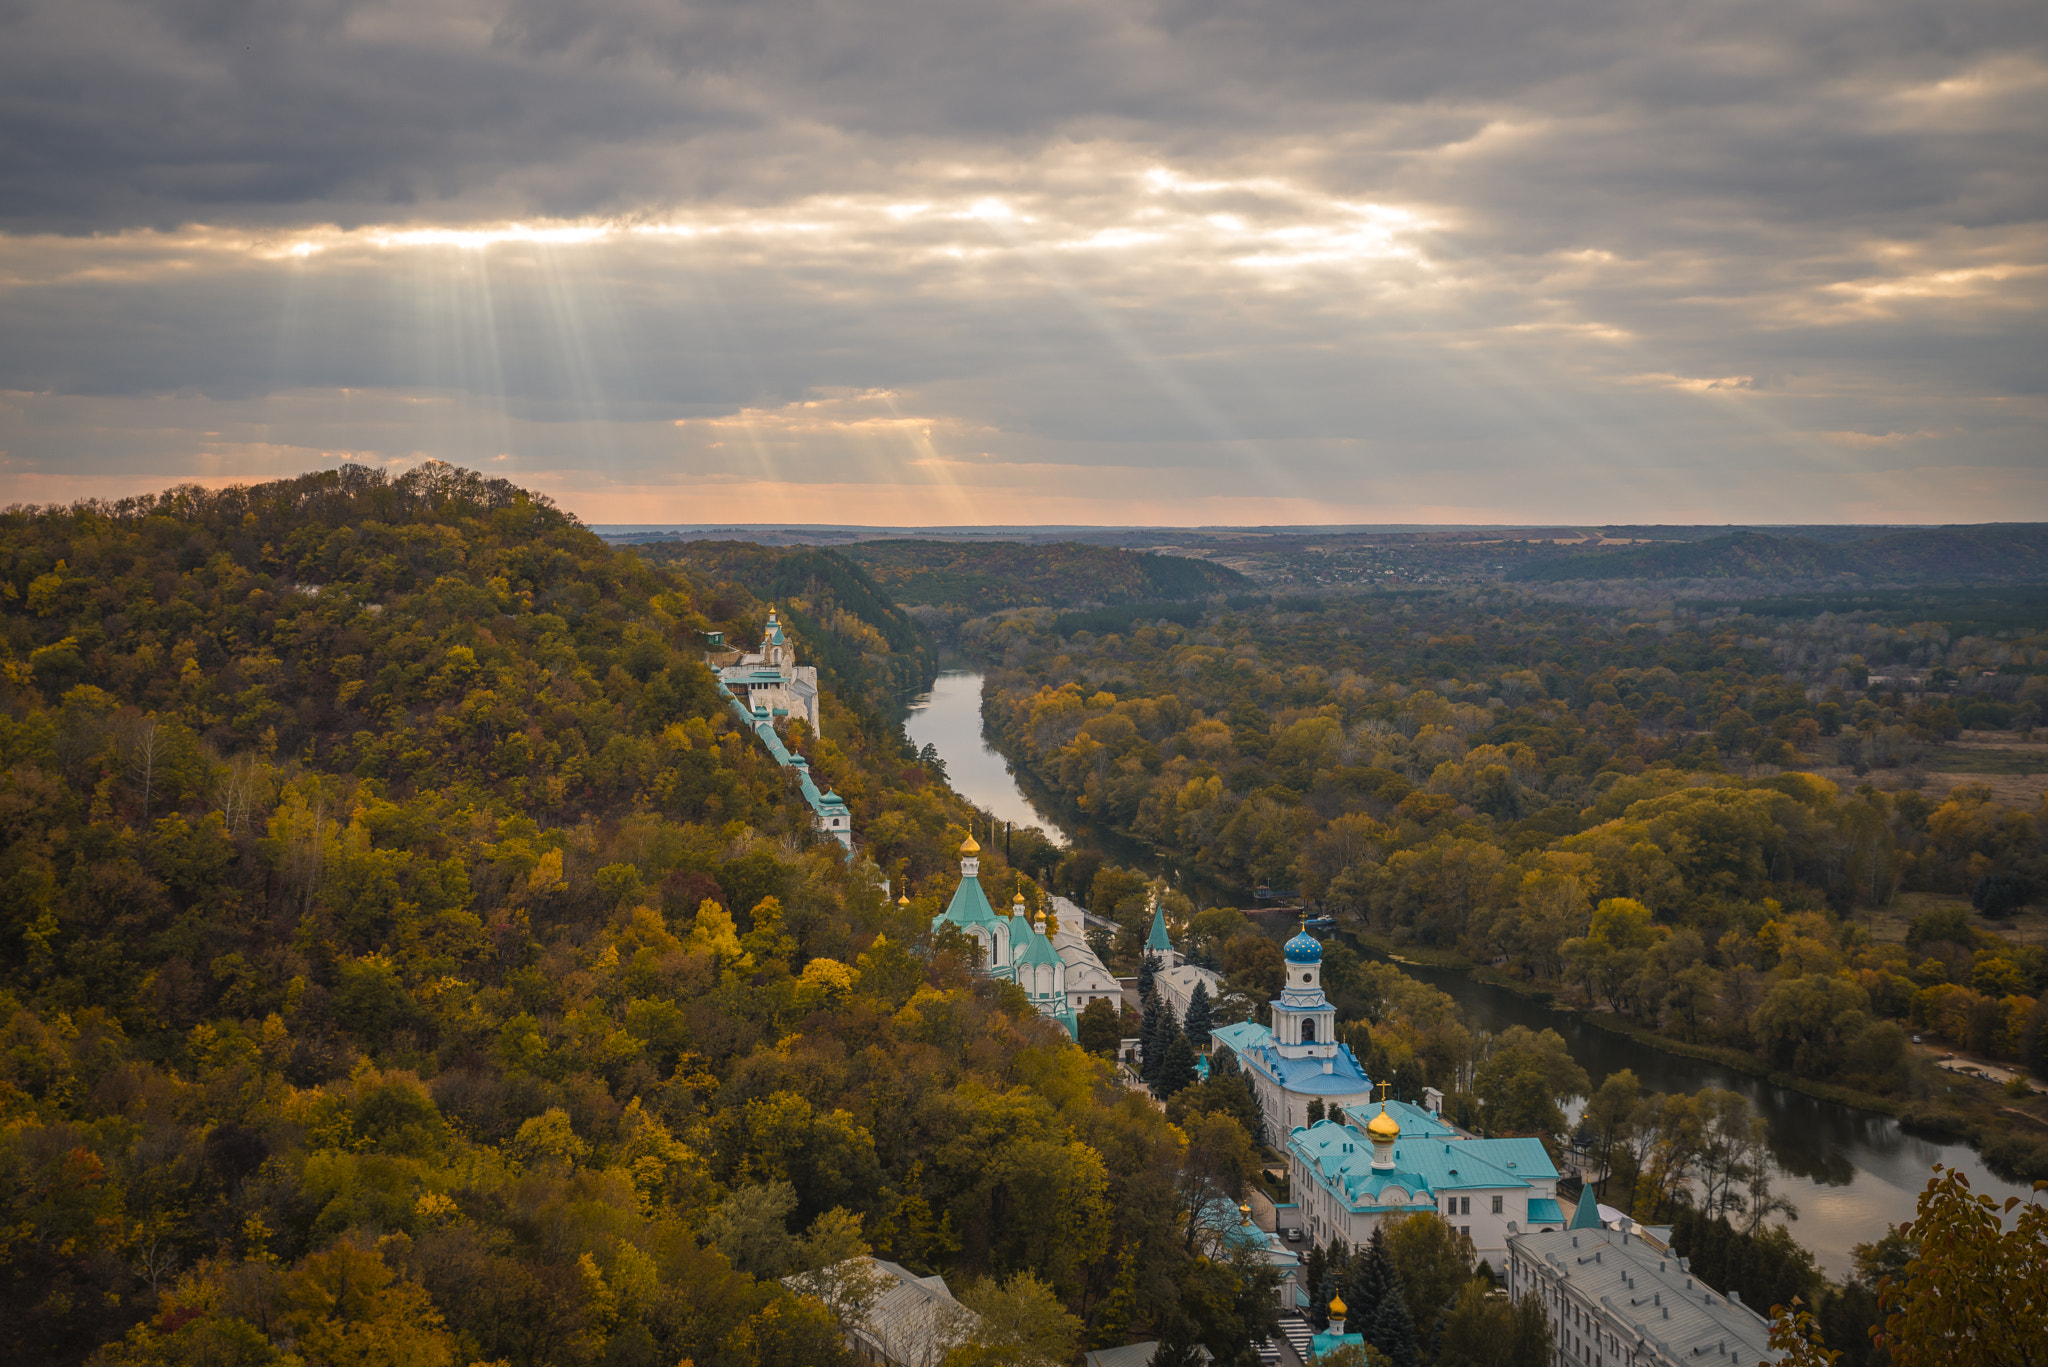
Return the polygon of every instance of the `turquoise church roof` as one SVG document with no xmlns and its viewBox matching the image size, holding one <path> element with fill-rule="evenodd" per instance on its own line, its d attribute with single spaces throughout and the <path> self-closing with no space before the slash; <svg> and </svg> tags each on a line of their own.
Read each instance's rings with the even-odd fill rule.
<svg viewBox="0 0 2048 1367">
<path fill-rule="evenodd" d="M 1591 1183 L 1582 1187 L 1580 1197 L 1568 1228 L 1575 1229 L 1599 1229 L 1603 1227 L 1598 1211 L 1598 1203 Z"/>
<path fill-rule="evenodd" d="M 963 876 L 946 910 L 934 919 L 932 928 L 935 932 L 945 922 L 965 928 L 973 925 L 992 926 L 998 918 L 979 882 L 978 877 Z"/>
<path fill-rule="evenodd" d="M 1017 953 L 1015 962 L 1021 966 L 1063 966 L 1063 962 L 1052 944 L 1049 936 L 1037 933 L 1024 918 L 1013 918 L 1014 929 L 1012 937 L 1013 947 L 1021 944 L 1021 951 Z"/>
<path fill-rule="evenodd" d="M 1412 1196 L 1423 1193 L 1432 1204 L 1438 1193 L 1464 1190 L 1530 1187 L 1539 1181 L 1554 1182 L 1558 1173 L 1540 1141 L 1532 1138 L 1460 1139 L 1409 1133 L 1410 1120 L 1426 1114 L 1403 1106 L 1401 1135 L 1392 1146 L 1390 1171 L 1372 1168 L 1373 1147 L 1359 1132 L 1332 1120 L 1295 1129 L 1287 1144 L 1308 1163 L 1317 1181 L 1355 1210 L 1405 1208 L 1405 1202 L 1383 1207 L 1381 1195 L 1390 1186 Z M 1539 1197 L 1526 1216 L 1532 1222 L 1557 1219 L 1555 1200 Z"/>
<path fill-rule="evenodd" d="M 1145 948 L 1147 952 L 1159 954 L 1170 953 L 1173 949 L 1163 917 L 1163 906 L 1155 899 L 1153 908 L 1154 914 Z"/>
</svg>

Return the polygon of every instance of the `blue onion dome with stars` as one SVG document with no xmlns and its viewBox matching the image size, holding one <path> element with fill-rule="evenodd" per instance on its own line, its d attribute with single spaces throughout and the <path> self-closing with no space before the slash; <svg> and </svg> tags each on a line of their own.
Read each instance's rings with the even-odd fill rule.
<svg viewBox="0 0 2048 1367">
<path fill-rule="evenodd" d="M 1283 951 L 1287 960 L 1294 963 L 1306 964 L 1319 962 L 1323 948 L 1319 941 L 1309 934 L 1304 926 L 1298 933 L 1284 944 Z"/>
</svg>

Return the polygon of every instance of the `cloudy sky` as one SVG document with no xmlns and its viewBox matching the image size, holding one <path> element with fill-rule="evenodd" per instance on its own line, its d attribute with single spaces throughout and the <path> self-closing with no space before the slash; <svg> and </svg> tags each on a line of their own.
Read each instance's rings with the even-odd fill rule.
<svg viewBox="0 0 2048 1367">
<path fill-rule="evenodd" d="M 51 501 L 283 475 L 351 459 L 400 466 L 433 456 L 517 478 L 595 522 L 1150 523 L 1476 521 L 1916 521 L 2048 519 L 2048 8 L 2036 0 L 791 0 L 0 0 L 0 501 Z"/>
</svg>

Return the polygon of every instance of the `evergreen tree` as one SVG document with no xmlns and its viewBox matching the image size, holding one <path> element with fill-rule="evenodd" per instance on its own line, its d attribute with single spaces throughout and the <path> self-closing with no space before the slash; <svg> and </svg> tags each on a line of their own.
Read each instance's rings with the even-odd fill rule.
<svg viewBox="0 0 2048 1367">
<path fill-rule="evenodd" d="M 1420 1367 L 1420 1355 L 1416 1329 L 1397 1285 L 1389 1283 L 1375 1308 L 1370 1326 L 1363 1331 L 1367 1342 L 1387 1357 L 1394 1367 Z"/>
<path fill-rule="evenodd" d="M 1159 1006 L 1151 1037 L 1146 1041 L 1145 1050 L 1148 1066 L 1144 1074 L 1145 1080 L 1155 1087 L 1175 1041 L 1182 1038 L 1171 1005 L 1164 1000 L 1163 994 L 1155 993 Z"/>
<path fill-rule="evenodd" d="M 1309 1289 L 1311 1302 L 1307 1310 L 1307 1318 L 1320 1329 L 1330 1295 L 1334 1294 L 1335 1286 L 1327 1255 L 1321 1245 L 1312 1244 L 1304 1258 L 1302 1285 Z M 1321 1301 L 1320 1307 L 1315 1303 L 1319 1297 Z"/>
<path fill-rule="evenodd" d="M 1164 1052 L 1159 1037 L 1162 1020 L 1171 1014 L 1164 1007 L 1159 993 L 1149 993 L 1143 999 L 1143 1014 L 1138 1034 L 1140 1045 L 1140 1076 L 1149 1083 L 1155 1076 Z"/>
<path fill-rule="evenodd" d="M 1326 1253 L 1325 1271 L 1316 1291 L 1316 1303 L 1311 1307 L 1312 1317 L 1319 1329 L 1328 1328 L 1328 1304 L 1342 1292 L 1349 1301 L 1348 1269 L 1352 1254 L 1345 1241 L 1340 1238 L 1332 1241 Z"/>
<path fill-rule="evenodd" d="M 1213 1015 L 1210 998 L 1205 983 L 1198 981 L 1191 995 L 1182 1028 L 1196 1049 L 1206 1049 L 1210 1046 L 1213 1024 Z"/>
<path fill-rule="evenodd" d="M 1344 1296 L 1360 1326 L 1367 1324 L 1394 1283 L 1395 1275 L 1382 1230 L 1376 1225 L 1368 1243 L 1355 1251 L 1350 1257 L 1343 1280 Z"/>
<path fill-rule="evenodd" d="M 1106 999 L 1097 999 L 1089 1004 L 1081 1013 L 1078 1024 L 1078 1042 L 1086 1053 L 1112 1057 L 1119 1041 L 1119 1023 L 1116 1010 Z"/>
<path fill-rule="evenodd" d="M 1322 1098 L 1318 1097 L 1312 1099 L 1307 1109 L 1306 1124 L 1310 1126 L 1316 1125 L 1326 1119 L 1326 1111 Z"/>
<path fill-rule="evenodd" d="M 1137 987 L 1141 1000 L 1151 995 L 1155 987 L 1154 979 L 1161 966 L 1159 958 L 1155 955 L 1148 953 L 1141 958 L 1137 979 Z"/>
<path fill-rule="evenodd" d="M 1162 1103 L 1182 1089 L 1195 1083 L 1198 1077 L 1195 1066 L 1195 1054 L 1185 1035 L 1175 1032 L 1165 1052 L 1158 1076 L 1152 1084 L 1154 1094 Z"/>
</svg>

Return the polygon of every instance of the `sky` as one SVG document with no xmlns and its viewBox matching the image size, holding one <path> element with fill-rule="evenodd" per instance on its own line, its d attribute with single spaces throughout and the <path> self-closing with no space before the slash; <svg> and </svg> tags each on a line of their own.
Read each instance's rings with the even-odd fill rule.
<svg viewBox="0 0 2048 1367">
<path fill-rule="evenodd" d="M 123 497 L 180 482 L 252 482 L 355 461 L 398 469 L 432 457 L 515 479 L 594 523 L 1140 524 L 2048 521 L 2048 6 L 2031 0 L 1011 0 L 999 6 L 944 0 L 0 0 L 0 503 Z"/>
</svg>

